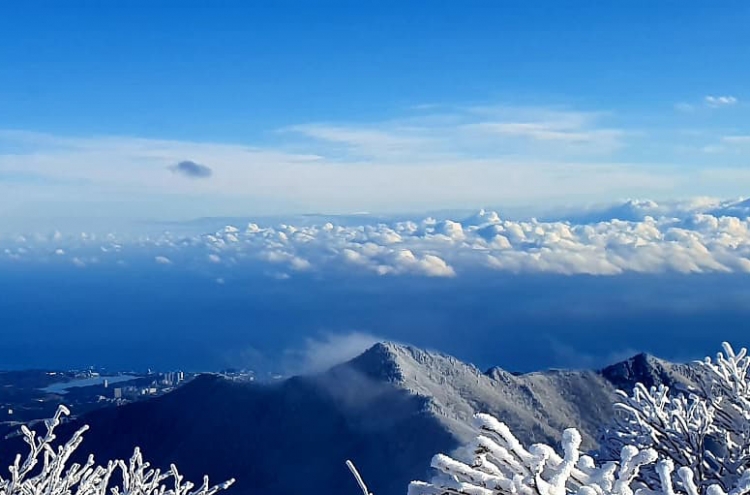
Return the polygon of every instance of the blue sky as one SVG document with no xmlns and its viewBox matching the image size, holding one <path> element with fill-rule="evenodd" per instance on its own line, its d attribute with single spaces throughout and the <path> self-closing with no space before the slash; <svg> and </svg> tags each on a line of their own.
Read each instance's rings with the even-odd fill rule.
<svg viewBox="0 0 750 495">
<path fill-rule="evenodd" d="M 305 212 L 402 211 L 501 205 L 578 204 L 630 197 L 744 196 L 750 183 L 750 70 L 745 62 L 750 49 L 750 5 L 742 2 L 569 2 L 309 1 L 262 2 L 15 2 L 4 6 L 0 21 L 0 225 L 54 218 L 118 219 L 127 218 L 181 219 L 208 216 Z M 211 173 L 196 178 L 175 165 L 187 161 L 209 168 Z"/>
</svg>

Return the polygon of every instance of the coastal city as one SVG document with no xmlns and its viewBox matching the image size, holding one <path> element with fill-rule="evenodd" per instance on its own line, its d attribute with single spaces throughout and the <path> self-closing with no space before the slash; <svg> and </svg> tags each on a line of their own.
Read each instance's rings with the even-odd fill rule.
<svg viewBox="0 0 750 495">
<path fill-rule="evenodd" d="M 168 393 L 189 382 L 201 373 L 179 370 L 164 372 L 144 371 L 113 372 L 94 368 L 83 370 L 51 371 L 35 370 L 13 371 L 0 371 L 0 438 L 15 434 L 20 424 L 30 423 L 51 417 L 61 403 L 66 405 L 76 417 L 99 408 L 121 406 L 132 402 L 154 398 Z M 240 382 L 253 382 L 258 378 L 253 370 L 227 369 L 212 374 L 221 376 L 228 380 Z M 262 379 L 279 379 L 280 375 L 270 375 Z"/>
</svg>

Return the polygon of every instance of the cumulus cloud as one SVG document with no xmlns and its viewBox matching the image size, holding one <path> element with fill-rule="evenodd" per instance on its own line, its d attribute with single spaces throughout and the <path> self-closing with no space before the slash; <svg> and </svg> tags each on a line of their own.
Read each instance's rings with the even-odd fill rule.
<svg viewBox="0 0 750 495">
<path fill-rule="evenodd" d="M 173 172 L 190 178 L 204 179 L 212 176 L 213 172 L 210 167 L 188 160 L 184 160 L 170 167 Z"/>
<path fill-rule="evenodd" d="M 335 217 L 318 223 L 228 226 L 210 234 L 180 235 L 169 233 L 131 239 L 120 239 L 112 234 L 105 236 L 84 235 L 62 238 L 58 235 L 9 238 L 0 242 L 4 259 L 12 262 L 42 260 L 52 262 L 68 261 L 78 264 L 116 263 L 149 256 L 159 264 L 170 264 L 177 258 L 184 269 L 196 269 L 232 284 L 233 275 L 254 272 L 281 279 L 304 276 L 453 277 L 494 270 L 498 272 L 607 275 L 630 273 L 664 273 L 750 272 L 750 200 L 724 201 L 698 197 L 694 200 L 659 203 L 648 200 L 630 200 L 617 205 L 537 219 L 519 220 L 505 218 L 497 212 L 482 210 L 470 216 L 387 220 L 363 216 L 337 223 Z"/>
</svg>

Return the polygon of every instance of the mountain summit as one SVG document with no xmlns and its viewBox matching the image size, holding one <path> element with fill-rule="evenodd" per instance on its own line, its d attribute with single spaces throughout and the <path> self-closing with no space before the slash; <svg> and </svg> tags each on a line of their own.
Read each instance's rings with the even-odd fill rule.
<svg viewBox="0 0 750 495">
<path fill-rule="evenodd" d="M 685 385 L 692 383 L 692 368 L 640 355 L 601 371 L 549 371 L 515 375 L 496 367 L 484 372 L 451 356 L 393 343 L 378 343 L 354 359 L 317 374 L 290 378 L 275 384 L 234 383 L 215 375 L 204 375 L 168 395 L 147 401 L 96 411 L 66 426 L 72 430 L 84 423 L 91 425 L 82 450 L 95 453 L 99 459 L 128 457 L 137 444 L 158 465 L 178 464 L 189 479 L 207 473 L 214 479 L 238 478 L 233 492 L 239 495 L 265 493 L 296 495 L 306 486 L 327 493 L 358 489 L 343 464 L 347 458 L 355 461 L 374 493 L 381 495 L 402 494 L 410 480 L 427 477 L 430 459 L 435 452 L 449 452 L 471 437 L 469 422 L 475 412 L 487 412 L 507 423 L 523 442 L 557 442 L 559 432 L 572 425 L 582 432 L 586 449 L 595 447 L 599 428 L 612 414 L 611 402 L 616 387 L 629 389 L 636 380 Z M 0 449 L 5 454 L 23 448 L 11 438 Z"/>
</svg>

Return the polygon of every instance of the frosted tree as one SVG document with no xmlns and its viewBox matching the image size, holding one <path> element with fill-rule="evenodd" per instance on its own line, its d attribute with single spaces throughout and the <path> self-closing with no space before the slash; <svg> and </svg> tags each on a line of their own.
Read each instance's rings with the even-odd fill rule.
<svg viewBox="0 0 750 495">
<path fill-rule="evenodd" d="M 46 433 L 40 436 L 24 425 L 20 430 L 30 450 L 25 459 L 19 453 L 9 469 L 9 474 L 7 478 L 0 475 L 0 495 L 212 495 L 233 485 L 234 479 L 211 487 L 206 476 L 200 486 L 184 480 L 173 464 L 166 472 L 153 468 L 145 461 L 137 448 L 128 462 L 121 460 L 110 461 L 105 465 L 97 465 L 91 455 L 84 464 L 70 462 L 71 457 L 83 441 L 83 434 L 88 430 L 86 426 L 75 432 L 67 442 L 56 446 L 55 429 L 61 424 L 63 417 L 70 414 L 68 409 L 61 405 L 52 419 L 45 421 Z"/>
<path fill-rule="evenodd" d="M 414 482 L 409 486 L 409 495 L 565 495 L 744 495 L 750 493 L 750 386 L 748 379 L 750 361 L 744 348 L 737 354 L 726 342 L 714 361 L 708 358 L 699 363 L 700 388 L 687 394 L 671 396 L 666 386 L 648 388 L 638 383 L 630 396 L 621 392 L 615 405 L 615 420 L 604 437 L 605 445 L 596 459 L 580 452 L 581 437 L 576 429 L 564 430 L 562 437 L 562 455 L 545 443 L 526 448 L 513 436 L 508 427 L 491 416 L 480 414 L 475 417 L 476 438 L 454 458 L 441 454 L 433 457 L 432 466 L 438 473 L 430 483 Z"/>
<path fill-rule="evenodd" d="M 522 495 L 564 495 L 568 493 L 583 495 L 611 494 L 622 495 L 632 495 L 637 488 L 647 488 L 638 482 L 638 475 L 642 466 L 653 463 L 657 456 L 653 449 L 640 450 L 631 446 L 624 448 L 619 463 L 611 462 L 597 466 L 593 458 L 580 453 L 581 435 L 573 428 L 563 431 L 561 456 L 551 446 L 536 443 L 527 449 L 510 431 L 508 426 L 489 415 L 479 414 L 474 417 L 474 426 L 480 431 L 468 450 L 472 453 L 463 461 L 439 453 L 432 459 L 432 467 L 440 472 L 430 483 L 412 482 L 409 487 L 409 495 L 438 495 L 442 494 L 471 495 L 515 494 Z M 664 471 L 671 473 L 668 465 Z"/>
<path fill-rule="evenodd" d="M 712 454 L 707 447 L 718 444 L 711 442 L 715 414 L 715 410 L 709 402 L 694 394 L 670 396 L 668 387 L 662 386 L 649 388 L 637 383 L 630 397 L 618 390 L 619 402 L 614 403 L 615 413 L 613 425 L 606 430 L 601 440 L 602 446 L 600 457 L 604 459 L 614 459 L 624 446 L 631 445 L 641 448 L 652 448 L 659 453 L 661 457 L 670 459 L 673 463 L 690 468 L 701 483 L 707 479 L 706 464 Z M 655 469 L 645 468 L 643 479 L 653 485 L 658 477 Z"/>
<path fill-rule="evenodd" d="M 700 388 L 688 394 L 670 395 L 668 387 L 662 386 L 649 389 L 638 383 L 630 396 L 619 391 L 620 399 L 615 405 L 616 412 L 613 425 L 604 433 L 602 457 L 609 457 L 624 445 L 634 445 L 640 448 L 653 448 L 662 457 L 691 470 L 700 487 L 720 486 L 724 490 L 730 490 L 741 482 L 750 464 L 750 383 L 748 375 L 750 360 L 744 347 L 736 354 L 729 344 L 723 343 L 723 352 L 718 353 L 715 360 L 708 358 L 697 363 Z M 649 478 L 655 479 L 656 475 L 652 470 Z"/>
</svg>

